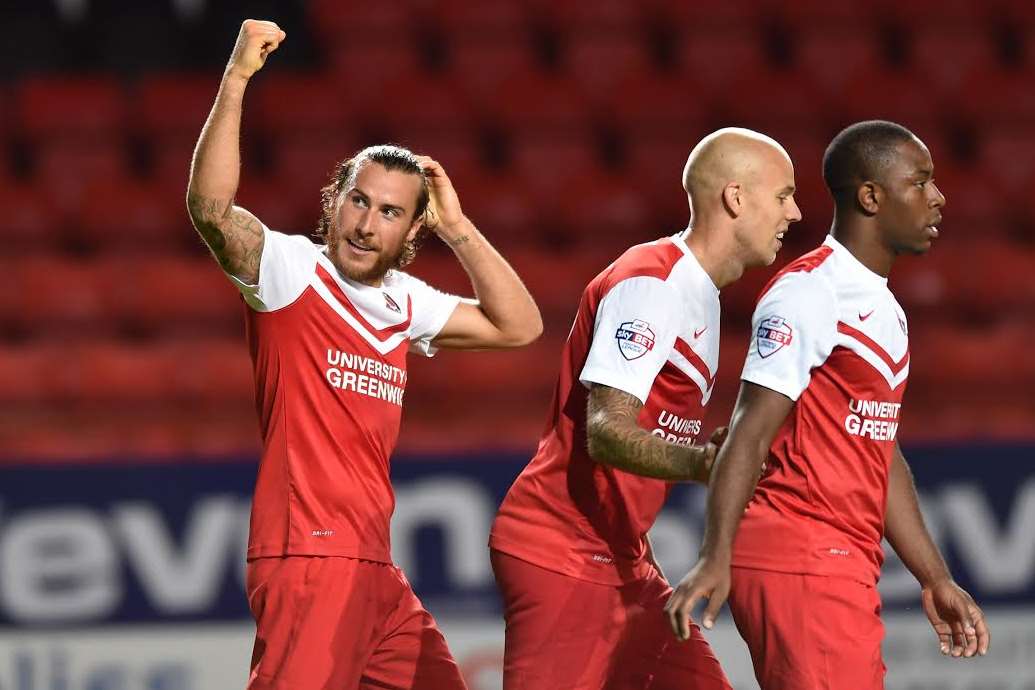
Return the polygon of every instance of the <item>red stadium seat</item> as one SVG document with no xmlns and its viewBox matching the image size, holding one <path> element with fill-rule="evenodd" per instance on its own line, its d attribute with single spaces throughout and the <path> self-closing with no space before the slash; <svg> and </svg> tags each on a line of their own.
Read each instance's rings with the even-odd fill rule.
<svg viewBox="0 0 1035 690">
<path fill-rule="evenodd" d="M 719 95 L 721 109 L 732 124 L 748 125 L 767 130 L 789 127 L 810 129 L 821 132 L 829 128 L 830 108 L 820 87 L 796 71 L 765 66 L 740 72 L 731 81 L 730 86 Z"/>
<path fill-rule="evenodd" d="M 1010 208 L 1004 202 L 1000 191 L 988 176 L 980 173 L 977 164 L 965 164 L 954 162 L 950 157 L 940 154 L 937 149 L 932 149 L 935 166 L 935 182 L 946 198 L 947 204 L 944 210 L 945 226 L 950 232 L 954 229 L 960 232 L 974 232 L 969 228 L 984 228 L 988 226 L 1000 226 L 1008 219 Z"/>
<path fill-rule="evenodd" d="M 536 72 L 539 68 L 529 39 L 521 34 L 496 37 L 487 35 L 468 34 L 455 37 L 451 42 L 450 69 L 455 78 L 462 80 L 463 89 L 471 99 L 482 101 L 489 99 L 505 84 L 522 75 Z"/>
<path fill-rule="evenodd" d="M 940 99 L 937 92 L 924 76 L 911 70 L 887 68 L 874 72 L 864 68 L 849 77 L 843 101 L 839 104 L 840 116 L 845 123 L 870 119 L 886 119 L 901 123 L 916 131 L 931 131 L 934 123 L 943 117 L 943 110 L 948 104 Z M 895 98 L 888 98 L 888 94 L 895 94 Z"/>
<path fill-rule="evenodd" d="M 766 64 L 761 34 L 750 23 L 725 31 L 711 31 L 704 27 L 690 27 L 677 46 L 679 70 L 691 79 L 701 84 L 711 92 L 721 94 L 728 88 L 730 75 L 740 75 L 754 70 Z"/>
<path fill-rule="evenodd" d="M 632 132 L 628 144 L 629 159 L 628 172 L 632 184 L 643 190 L 651 201 L 651 206 L 654 211 L 654 223 L 666 227 L 676 224 L 685 225 L 689 217 L 689 207 L 687 197 L 682 185 L 682 172 L 691 149 L 706 132 L 688 133 L 678 141 L 668 136 L 660 136 L 650 131 Z"/>
<path fill-rule="evenodd" d="M 129 168 L 127 155 L 116 140 L 95 139 L 70 141 L 51 140 L 38 144 L 35 150 L 35 162 L 32 181 L 38 188 L 48 190 L 48 196 L 52 204 L 62 212 L 72 212 L 80 202 L 85 189 L 92 181 L 100 179 L 123 179 L 127 177 Z"/>
<path fill-rule="evenodd" d="M 474 3 L 463 0 L 440 0 L 431 6 L 418 9 L 420 20 L 430 22 L 438 26 L 450 40 L 464 36 L 481 36 L 502 37 L 520 33 L 527 28 L 528 17 L 523 3 L 514 2 L 510 0 L 484 0 Z"/>
<path fill-rule="evenodd" d="M 651 72 L 646 74 L 630 74 L 615 88 L 604 94 L 598 107 L 602 109 L 603 119 L 609 120 L 631 137 L 648 132 L 678 140 L 695 140 L 705 133 L 709 113 L 714 107 L 714 103 L 710 98 L 711 94 L 706 92 L 692 79 L 690 74 L 672 75 Z"/>
<path fill-rule="evenodd" d="M 977 174 L 988 177 L 999 191 L 1001 200 L 1008 203 L 1024 203 L 1029 201 L 1034 190 L 1030 183 L 1035 177 L 1035 129 L 1030 122 L 1022 126 L 996 128 L 981 132 L 979 139 L 979 154 Z"/>
<path fill-rule="evenodd" d="M 842 103 L 849 97 L 850 76 L 867 72 L 876 73 L 884 69 L 885 65 L 875 33 L 865 27 L 861 29 L 854 25 L 829 27 L 804 27 L 794 44 L 796 56 L 795 69 L 825 90 L 834 103 Z M 853 3 L 827 3 L 822 4 L 839 7 L 853 5 Z"/>
<path fill-rule="evenodd" d="M 18 286 L 17 290 L 5 291 L 0 299 L 0 313 L 4 332 L 26 337 L 39 336 L 62 341 L 106 331 L 102 293 L 103 288 L 90 264 L 77 259 L 65 259 L 50 255 L 39 255 L 7 259 L 3 263 L 3 273 L 12 284 Z"/>
<path fill-rule="evenodd" d="M 476 185 L 465 186 L 461 192 L 461 201 L 465 213 L 489 237 L 495 245 L 506 250 L 515 246 L 534 245 L 549 246 L 549 229 L 546 222 L 554 209 L 538 198 L 529 186 L 528 181 L 511 168 L 500 170 L 486 170 Z"/>
<path fill-rule="evenodd" d="M 7 255 L 36 252 L 50 253 L 61 246 L 60 228 L 65 217 L 54 204 L 46 187 L 35 187 L 24 184 L 6 183 L 0 186 L 0 208 L 4 209 L 0 222 L 0 232 L 3 236 L 3 241 L 0 245 L 0 253 Z"/>
<path fill-rule="evenodd" d="M 19 128 L 34 139 L 61 137 L 83 138 L 101 136 L 117 137 L 126 131 L 127 119 L 126 99 L 119 84 L 112 78 L 100 76 L 84 77 L 33 77 L 24 79 L 16 88 L 16 109 Z"/>
<path fill-rule="evenodd" d="M 336 39 L 327 49 L 327 63 L 333 72 L 340 76 L 347 91 L 343 95 L 345 99 L 379 99 L 384 101 L 387 108 L 390 104 L 402 108 L 408 107 L 404 94 L 386 95 L 383 90 L 385 83 L 410 76 L 417 76 L 425 73 L 415 42 L 393 33 L 399 39 L 393 42 L 382 34 L 372 33 L 355 40 Z"/>
<path fill-rule="evenodd" d="M 78 215 L 78 224 L 81 232 L 80 239 L 89 246 L 110 251 L 129 253 L 151 253 L 175 250 L 193 242 L 192 232 L 186 206 L 184 189 L 169 189 L 160 184 L 151 184 L 132 178 L 111 177 L 94 180 L 85 188 Z"/>
<path fill-rule="evenodd" d="M 232 337 L 242 334 L 242 305 L 239 293 L 212 258 L 200 253 L 193 257 L 157 256 L 145 258 L 111 258 L 96 262 L 97 282 L 104 287 L 100 297 L 105 315 L 120 331 L 141 337 L 174 336 L 194 338 L 218 335 Z M 119 285 L 131 285 L 137 289 L 118 290 Z"/>
<path fill-rule="evenodd" d="M 593 248 L 615 256 L 627 246 L 676 232 L 682 228 L 656 226 L 649 198 L 644 190 L 631 176 L 619 174 L 612 170 L 597 168 L 570 177 L 559 197 L 559 210 L 563 227 L 571 229 L 576 238 L 575 245 L 580 248 Z"/>
<path fill-rule="evenodd" d="M 494 93 L 476 105 L 482 109 L 486 120 L 495 122 L 512 132 L 536 132 L 544 134 L 564 135 L 585 130 L 593 117 L 587 102 L 579 95 L 575 83 L 565 78 L 538 73 L 527 73 L 500 80 Z"/>
<path fill-rule="evenodd" d="M 319 190 L 327 184 L 337 163 L 355 154 L 362 147 L 350 136 L 355 133 L 345 133 L 334 140 L 320 137 L 314 138 L 277 140 L 272 142 L 275 176 L 287 185 L 281 193 L 296 195 L 296 198 L 319 198 Z"/>
<path fill-rule="evenodd" d="M 294 181 L 271 175 L 261 175 L 249 174 L 245 171 L 239 185 L 236 203 L 250 211 L 269 227 L 276 230 L 288 232 L 300 232 L 314 230 L 320 214 L 320 188 L 326 180 L 308 189 L 295 191 Z M 329 179 L 329 169 L 326 174 Z"/>
<path fill-rule="evenodd" d="M 568 136 L 547 137 L 537 133 L 514 137 L 512 141 L 512 161 L 516 172 L 526 180 L 538 199 L 553 198 L 567 194 L 566 188 L 572 181 L 595 172 L 600 164 L 592 138 L 585 131 L 573 130 Z"/>
<path fill-rule="evenodd" d="M 632 78 L 642 78 L 653 70 L 645 37 L 627 32 L 605 31 L 592 32 L 580 31 L 568 37 L 566 44 L 564 58 L 565 71 L 580 91 L 594 104 L 616 100 L 612 97 L 618 89 Z"/>
<path fill-rule="evenodd" d="M 132 124 L 150 141 L 165 139 L 169 137 L 197 139 L 212 107 L 219 87 L 217 76 L 209 73 L 199 74 L 159 74 L 143 77 L 135 86 L 132 108 Z"/>
<path fill-rule="evenodd" d="M 982 130 L 986 131 L 1005 126 L 1026 126 L 1035 120 L 1035 90 L 1031 89 L 1032 77 L 1035 71 L 1009 70 L 999 70 L 992 72 L 977 69 L 964 79 L 961 91 L 963 97 L 954 102 L 953 107 Z"/>
<path fill-rule="evenodd" d="M 327 75 L 304 73 L 273 72 L 262 76 L 255 85 L 255 93 L 250 94 L 248 113 L 251 117 L 250 122 L 273 137 L 296 137 L 330 135 L 349 130 L 353 126 L 350 109 L 345 106 L 352 98 L 358 102 L 352 108 L 365 106 L 370 99 L 358 97 L 362 95 L 350 92 L 348 80 L 336 80 Z"/>
<path fill-rule="evenodd" d="M 631 3 L 624 0 L 599 0 L 591 3 L 569 2 L 553 2 L 549 0 L 527 0 L 532 15 L 539 21 L 562 33 L 599 32 L 635 32 L 643 22 L 647 15 L 637 3 Z"/>
<path fill-rule="evenodd" d="M 932 85 L 944 97 L 953 97 L 960 93 L 966 75 L 976 71 L 986 73 L 993 72 L 1000 68 L 991 31 L 981 31 L 970 25 L 946 28 L 921 25 L 911 42 L 912 62 L 914 71 Z"/>
<path fill-rule="evenodd" d="M 374 38 L 379 39 L 388 36 L 397 36 L 407 40 L 416 26 L 416 3 L 403 2 L 344 4 L 337 0 L 314 0 L 306 5 L 306 13 L 312 33 L 323 46 L 330 50 L 343 43 L 353 43 Z"/>
<path fill-rule="evenodd" d="M 475 118 L 459 83 L 447 75 L 408 75 L 384 84 L 385 93 L 401 94 L 398 101 L 381 102 L 377 99 L 366 99 L 357 105 L 368 122 L 373 124 L 375 129 L 383 129 L 393 141 L 406 143 L 419 150 L 426 145 L 421 142 L 429 138 L 446 139 L 454 138 L 462 139 L 476 128 Z"/>
</svg>

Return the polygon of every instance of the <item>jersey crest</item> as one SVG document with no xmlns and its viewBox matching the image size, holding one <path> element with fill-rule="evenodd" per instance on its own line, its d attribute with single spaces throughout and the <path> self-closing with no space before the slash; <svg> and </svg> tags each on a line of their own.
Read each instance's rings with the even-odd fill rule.
<svg viewBox="0 0 1035 690">
<path fill-rule="evenodd" d="M 653 349 L 655 342 L 655 334 L 648 323 L 638 319 L 621 323 L 615 335 L 621 354 L 630 361 L 640 358 Z"/>
<path fill-rule="evenodd" d="M 756 335 L 756 340 L 758 352 L 761 357 L 765 358 L 777 352 L 785 346 L 791 344 L 793 337 L 793 330 L 783 317 L 775 315 L 763 319 L 758 328 Z"/>
</svg>

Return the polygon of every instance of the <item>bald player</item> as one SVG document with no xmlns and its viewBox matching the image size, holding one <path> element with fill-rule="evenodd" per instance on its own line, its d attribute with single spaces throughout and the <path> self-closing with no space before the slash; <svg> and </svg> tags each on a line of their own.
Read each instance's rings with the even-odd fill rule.
<svg viewBox="0 0 1035 690">
<path fill-rule="evenodd" d="M 504 690 L 663 688 L 727 689 L 731 687 L 710 647 L 695 627 L 689 644 L 677 645 L 669 635 L 662 609 L 671 589 L 655 560 L 647 534 L 675 481 L 706 481 L 725 430 L 715 430 L 707 443 L 699 443 L 704 409 L 712 390 L 719 357 L 719 289 L 740 277 L 746 267 L 772 264 L 788 226 L 802 217 L 795 203 L 793 166 L 785 150 L 771 138 L 745 129 L 724 129 L 707 136 L 691 152 L 683 174 L 692 216 L 686 229 L 670 237 L 632 247 L 588 284 L 562 355 L 560 373 L 546 429 L 534 458 L 513 484 L 500 509 L 490 536 L 491 560 L 504 601 L 506 624 Z"/>
<path fill-rule="evenodd" d="M 708 499 L 707 523 L 699 561 L 676 589 L 666 609 L 678 637 L 694 639 L 687 622 L 696 600 L 709 599 L 702 621 L 708 629 L 727 595 L 734 619 L 751 652 L 756 676 L 763 690 L 879 690 L 885 686 L 879 596 L 876 586 L 883 558 L 881 539 L 885 536 L 922 587 L 922 605 L 935 631 L 943 654 L 966 658 L 987 653 L 990 635 L 980 608 L 953 580 L 922 519 L 910 471 L 896 440 L 910 364 L 906 316 L 887 286 L 887 277 L 898 255 L 927 253 L 938 234 L 945 199 L 935 183 L 930 150 L 908 129 L 888 121 L 866 121 L 848 127 L 834 138 L 824 155 L 823 176 L 836 204 L 831 233 L 821 246 L 787 265 L 762 293 L 754 314 L 754 333 L 727 441 L 720 452 Z"/>
</svg>

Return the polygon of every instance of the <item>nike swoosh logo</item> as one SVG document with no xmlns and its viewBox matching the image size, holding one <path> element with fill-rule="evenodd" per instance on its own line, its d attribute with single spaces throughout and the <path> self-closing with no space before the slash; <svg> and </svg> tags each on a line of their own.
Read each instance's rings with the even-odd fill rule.
<svg viewBox="0 0 1035 690">
<path fill-rule="evenodd" d="M 865 315 L 860 312 L 859 315 L 859 319 L 860 321 L 864 321 L 868 319 L 874 312 L 876 310 L 871 310 L 871 311 L 865 314 Z"/>
<path fill-rule="evenodd" d="M 707 330 L 707 326 L 699 330 L 695 330 L 694 335 L 694 339 L 696 339 Z"/>
</svg>

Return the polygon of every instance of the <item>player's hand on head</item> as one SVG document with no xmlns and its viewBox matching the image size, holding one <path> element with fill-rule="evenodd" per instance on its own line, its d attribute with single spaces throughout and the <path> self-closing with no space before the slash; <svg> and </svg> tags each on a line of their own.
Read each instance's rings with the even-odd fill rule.
<svg viewBox="0 0 1035 690">
<path fill-rule="evenodd" d="M 235 45 L 227 67 L 228 73 L 247 79 L 263 67 L 268 56 L 278 48 L 280 43 L 286 38 L 286 34 L 275 22 L 249 19 L 243 22 Z"/>
<path fill-rule="evenodd" d="M 678 584 L 666 604 L 664 610 L 677 640 L 684 641 L 690 639 L 690 634 L 693 608 L 701 600 L 708 600 L 702 616 L 702 625 L 707 629 L 711 629 L 722 605 L 727 599 L 730 589 L 730 567 L 728 563 L 722 563 L 702 558 Z"/>
<path fill-rule="evenodd" d="M 430 194 L 430 201 L 425 223 L 427 228 L 440 234 L 444 231 L 456 226 L 463 221 L 464 217 L 457 194 L 449 178 L 440 163 L 427 156 L 417 156 L 418 160 L 428 179 Z"/>
<path fill-rule="evenodd" d="M 952 580 L 946 580 L 922 589 L 922 606 L 939 639 L 940 652 L 945 655 L 968 658 L 976 654 L 983 656 L 987 653 L 990 643 L 990 633 L 982 611 L 969 594 Z"/>
</svg>

